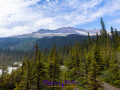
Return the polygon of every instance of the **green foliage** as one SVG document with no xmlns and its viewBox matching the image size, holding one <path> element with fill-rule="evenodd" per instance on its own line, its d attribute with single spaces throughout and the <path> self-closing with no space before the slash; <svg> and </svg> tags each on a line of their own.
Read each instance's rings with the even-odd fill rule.
<svg viewBox="0 0 120 90">
<path fill-rule="evenodd" d="M 39 39 L 38 41 L 38 45 L 36 44 L 34 53 L 29 52 L 25 52 L 23 53 L 19 51 L 14 51 L 14 53 L 10 50 L 0 50 L 0 57 L 1 57 L 0 61 L 7 59 L 10 60 L 9 58 L 12 57 L 13 61 L 17 60 L 15 59 L 13 58 L 21 59 L 21 57 L 26 56 L 23 61 L 22 66 L 18 69 L 14 71 L 10 74 L 7 73 L 7 68 L 2 66 L 7 66 L 5 64 L 5 62 L 1 64 L 1 67 L 3 71 L 2 77 L 1 75 L 0 80 L 0 90 L 30 90 L 61 90 L 61 88 L 55 87 L 48 87 L 48 84 L 44 85 L 43 84 L 43 80 L 48 80 L 48 81 L 52 80 L 52 82 L 64 82 L 64 80 L 66 80 L 78 82 L 78 84 L 73 85 L 76 86 L 86 90 L 99 90 L 101 84 L 99 80 L 97 79 L 99 75 L 100 76 L 104 79 L 104 81 L 116 86 L 120 86 L 120 36 L 117 32 L 117 30 L 115 30 L 115 32 L 113 27 L 111 27 L 111 32 L 112 36 L 111 36 L 107 33 L 103 19 L 101 17 L 101 24 L 102 28 L 101 31 L 101 35 L 96 34 L 96 38 L 90 36 L 88 32 L 88 37 L 81 37 L 77 36 L 77 37 L 73 35 L 74 37 L 73 39 L 71 36 L 63 37 L 57 37 L 49 38 L 49 40 L 47 40 L 48 38 Z M 44 51 L 41 51 L 38 46 L 42 44 L 46 46 L 41 46 L 42 48 L 47 47 L 49 47 L 49 49 L 45 49 Z M 59 48 L 56 48 L 62 46 L 63 43 L 66 43 L 67 45 L 63 47 Z M 66 87 L 65 90 L 73 90 L 73 88 L 68 88 Z M 78 40 L 78 42 L 77 42 L 73 44 L 73 43 L 75 39 L 79 39 Z M 53 83 L 52 86 L 56 86 L 58 85 Z M 55 40 L 56 44 L 54 43 L 52 48 L 52 44 Z M 66 86 L 71 86 L 72 85 L 66 84 Z M 82 43 L 80 41 L 81 39 Z M 73 40 L 72 42 L 70 41 Z"/>
<path fill-rule="evenodd" d="M 56 50 L 55 42 L 53 46 L 53 47 L 50 52 L 49 58 L 48 71 L 49 76 L 49 80 L 52 80 L 54 82 L 60 82 L 60 63 Z M 52 90 L 55 88 L 53 87 L 50 89 Z M 52 86 L 55 86 L 53 82 Z"/>
<path fill-rule="evenodd" d="M 99 71 L 98 70 L 98 66 L 96 61 L 92 60 L 90 67 L 90 70 L 88 75 L 90 76 L 88 76 L 89 80 L 89 88 L 92 90 L 97 90 L 100 85 L 99 84 L 97 80 L 97 76 Z"/>
</svg>

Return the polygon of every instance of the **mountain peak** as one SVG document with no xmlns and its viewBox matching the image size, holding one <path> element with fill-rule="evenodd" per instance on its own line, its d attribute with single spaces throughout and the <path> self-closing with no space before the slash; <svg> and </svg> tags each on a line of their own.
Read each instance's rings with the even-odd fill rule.
<svg viewBox="0 0 120 90">
<path fill-rule="evenodd" d="M 70 27 L 66 27 L 58 28 L 59 29 L 75 29 L 75 28 L 68 26 Z"/>
</svg>

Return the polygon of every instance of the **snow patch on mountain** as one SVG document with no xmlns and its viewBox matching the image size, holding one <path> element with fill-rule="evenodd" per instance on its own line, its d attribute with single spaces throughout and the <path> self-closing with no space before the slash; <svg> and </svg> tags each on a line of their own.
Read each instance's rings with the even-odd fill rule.
<svg viewBox="0 0 120 90">
<path fill-rule="evenodd" d="M 89 34 L 83 31 L 79 31 L 77 30 L 75 31 L 83 35 L 87 35 Z"/>
</svg>

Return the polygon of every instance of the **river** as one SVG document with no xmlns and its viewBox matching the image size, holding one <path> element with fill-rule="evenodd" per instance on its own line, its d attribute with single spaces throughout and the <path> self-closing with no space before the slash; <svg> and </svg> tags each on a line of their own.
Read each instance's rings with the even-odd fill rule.
<svg viewBox="0 0 120 90">
<path fill-rule="evenodd" d="M 8 66 L 7 70 L 8 68 L 8 74 L 9 74 L 13 71 L 11 70 L 15 70 L 18 69 L 21 65 L 22 67 L 22 64 L 18 62 L 15 62 L 14 65 L 19 64 L 19 67 L 12 67 Z M 2 74 L 2 70 L 0 68 L 0 76 Z"/>
</svg>

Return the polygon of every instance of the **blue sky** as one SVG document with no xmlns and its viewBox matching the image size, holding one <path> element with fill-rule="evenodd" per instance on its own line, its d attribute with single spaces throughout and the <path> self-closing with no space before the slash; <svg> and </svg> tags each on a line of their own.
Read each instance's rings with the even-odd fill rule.
<svg viewBox="0 0 120 90">
<path fill-rule="evenodd" d="M 103 17 L 107 30 L 109 31 L 111 26 L 120 30 L 120 0 L 1 0 L 0 3 L 0 37 L 5 37 L 13 35 L 17 35 L 34 32 L 40 29 L 51 29 L 53 30 L 62 27 L 67 27 L 69 26 L 82 29 L 90 29 L 90 30 L 98 28 L 99 30 L 101 27 L 100 22 L 100 18 Z"/>
</svg>

